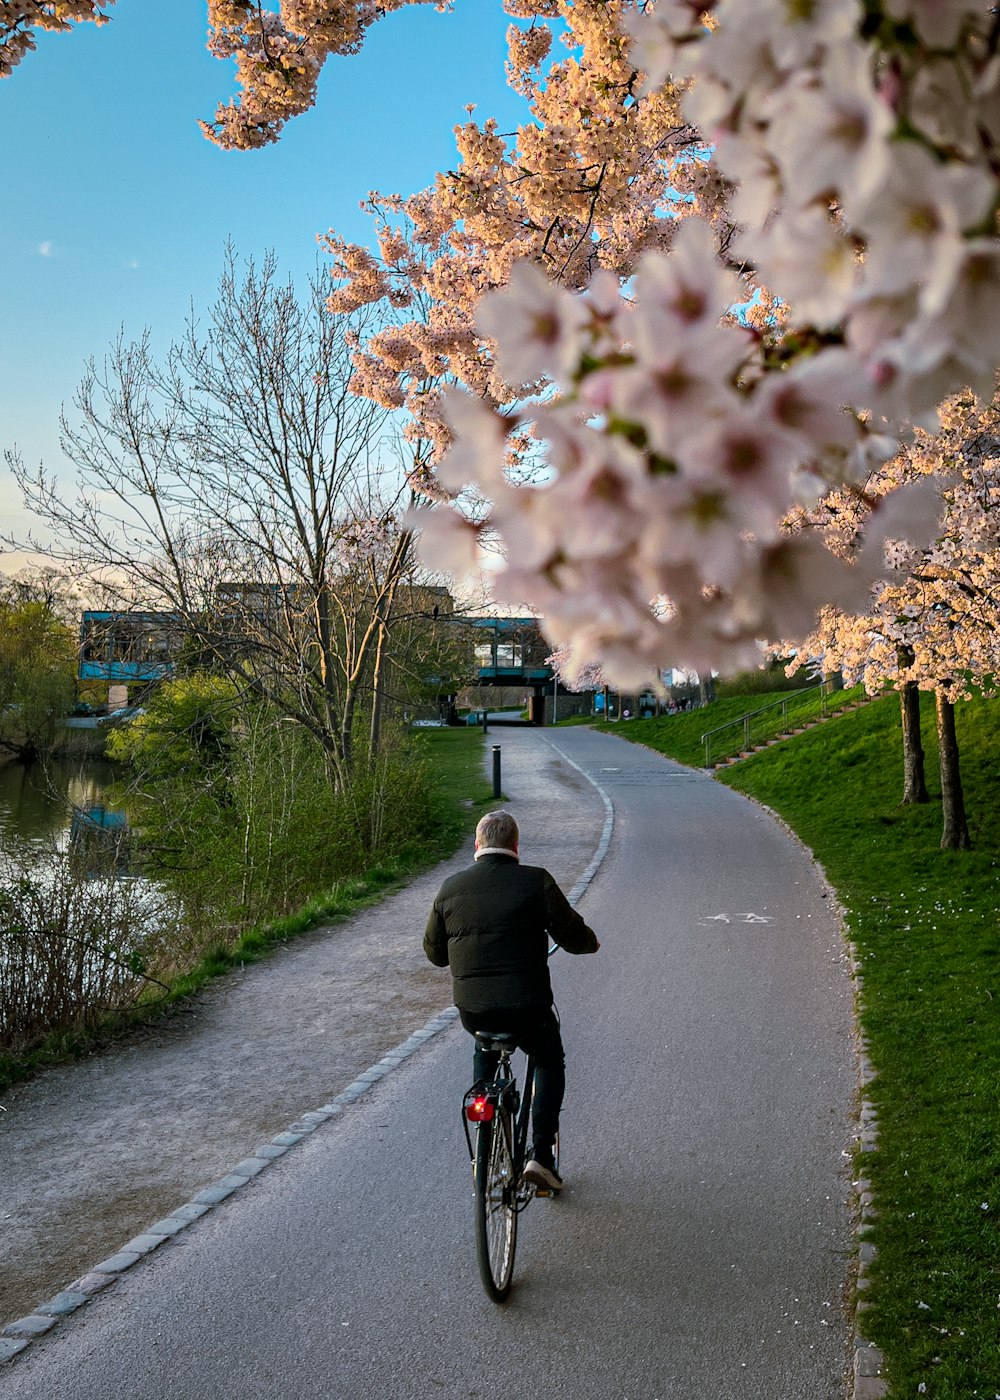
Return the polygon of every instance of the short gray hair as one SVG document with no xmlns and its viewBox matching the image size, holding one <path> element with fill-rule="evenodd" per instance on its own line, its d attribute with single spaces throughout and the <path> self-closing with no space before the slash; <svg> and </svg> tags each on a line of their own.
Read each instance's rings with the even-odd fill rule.
<svg viewBox="0 0 1000 1400">
<path fill-rule="evenodd" d="M 492 848 L 497 849 L 512 850 L 517 846 L 519 835 L 516 819 L 508 812 L 501 810 L 488 813 L 481 818 L 476 829 L 476 843 L 480 849 Z"/>
</svg>

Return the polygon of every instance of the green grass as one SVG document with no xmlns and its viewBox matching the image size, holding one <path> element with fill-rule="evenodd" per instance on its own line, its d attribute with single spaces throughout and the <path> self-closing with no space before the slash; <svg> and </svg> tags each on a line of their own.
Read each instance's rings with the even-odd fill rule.
<svg viewBox="0 0 1000 1400">
<path fill-rule="evenodd" d="M 749 713 L 783 702 L 789 704 L 785 717 L 780 708 L 769 709 L 753 721 L 752 740 L 759 742 L 780 733 L 788 726 L 806 723 L 819 717 L 822 698 L 817 690 L 798 698 L 795 692 L 779 691 L 721 698 L 700 708 L 658 718 L 606 724 L 602 721 L 597 725 L 632 741 L 640 743 L 690 766 L 703 767 L 705 751 L 701 736 L 708 731 L 727 725 Z M 743 726 L 728 730 L 713 741 L 712 760 L 741 751 L 744 737 Z M 835 692 L 827 697 L 827 707 L 835 709 L 855 702 L 861 695 L 860 688 Z"/>
<path fill-rule="evenodd" d="M 485 776 L 483 748 L 485 740 L 481 727 L 471 726 L 455 727 L 414 731 L 414 741 L 433 765 L 438 790 L 450 814 L 449 820 L 456 824 L 461 838 L 492 800 L 492 790 Z M 472 820 L 469 814 L 478 807 L 477 816 Z M 450 849 L 457 846 L 457 840 Z"/>
<path fill-rule="evenodd" d="M 964 853 L 940 851 L 941 803 L 903 807 L 899 704 L 893 696 L 761 753 L 726 771 L 724 781 L 776 810 L 814 851 L 840 895 L 864 972 L 859 1014 L 877 1075 L 868 1092 L 878 1111 L 878 1149 L 860 1156 L 857 1166 L 873 1183 L 877 1216 L 869 1236 L 878 1248 L 863 1329 L 884 1350 L 894 1397 L 926 1394 L 932 1400 L 963 1400 L 1000 1393 L 1000 868 L 1000 702 L 972 701 L 957 707 L 956 717 L 973 850 Z M 939 794 L 932 707 L 925 696 L 924 728 L 928 784 L 935 799 Z"/>
<path fill-rule="evenodd" d="M 97 1025 L 58 1030 L 25 1051 L 16 1054 L 0 1052 L 0 1092 L 44 1068 L 92 1053 L 151 1021 L 188 998 L 215 977 L 264 958 L 288 940 L 315 927 L 345 919 L 363 907 L 375 904 L 416 874 L 452 854 L 494 799 L 483 772 L 483 731 L 472 727 L 419 731 L 414 737 L 415 750 L 429 761 L 434 778 L 433 816 L 426 832 L 397 850 L 391 861 L 383 860 L 376 866 L 317 894 L 294 914 L 245 931 L 234 943 L 211 948 L 196 965 L 172 980 L 168 992 L 152 986 L 134 1007 L 105 1015 Z"/>
</svg>

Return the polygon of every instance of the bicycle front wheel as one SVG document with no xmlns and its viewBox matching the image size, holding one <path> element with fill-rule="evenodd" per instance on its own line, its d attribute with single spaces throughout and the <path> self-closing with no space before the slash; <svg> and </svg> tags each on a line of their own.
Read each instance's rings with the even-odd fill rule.
<svg viewBox="0 0 1000 1400">
<path fill-rule="evenodd" d="M 492 1121 L 478 1125 L 475 1170 L 475 1214 L 477 1259 L 485 1292 L 496 1302 L 505 1301 L 510 1289 L 514 1263 L 517 1229 L 517 1185 L 510 1148 L 509 1119 L 500 1114 Z"/>
</svg>

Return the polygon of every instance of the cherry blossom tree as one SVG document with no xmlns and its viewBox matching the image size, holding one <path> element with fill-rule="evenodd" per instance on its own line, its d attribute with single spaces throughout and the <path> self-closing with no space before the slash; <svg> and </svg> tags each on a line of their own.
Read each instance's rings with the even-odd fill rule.
<svg viewBox="0 0 1000 1400">
<path fill-rule="evenodd" d="M 998 119 L 997 27 L 976 3 L 849 0 L 791 10 L 784 3 L 601 3 L 511 0 L 509 12 L 532 21 L 526 37 L 512 38 L 510 73 L 533 103 L 533 122 L 510 148 L 489 122 L 459 129 L 461 166 L 416 200 L 378 206 L 411 219 L 420 249 L 445 248 L 421 265 L 387 221 L 379 257 L 331 240 L 349 297 L 407 300 L 414 285 L 430 300 L 423 327 L 379 342 L 360 354 L 361 388 L 403 405 L 409 387 L 450 373 L 473 393 L 445 395 L 445 428 L 436 434 L 437 479 L 459 506 L 422 521 L 430 556 L 464 571 L 488 530 L 502 540 L 507 563 L 496 583 L 501 601 L 530 602 L 542 613 L 550 640 L 631 684 L 667 663 L 729 669 L 755 659 L 760 637 L 802 634 L 824 604 L 857 605 L 884 570 L 883 540 L 908 532 L 918 544 L 932 536 L 939 502 L 924 482 L 876 498 L 866 548 L 844 561 L 788 520 L 834 485 L 857 491 L 913 421 L 929 423 L 947 390 L 990 383 L 998 349 L 995 149 Z M 684 133 L 673 165 L 655 138 L 644 147 L 658 179 L 684 165 L 704 197 L 704 218 L 679 220 L 652 183 L 625 179 L 607 227 L 598 221 L 604 187 L 581 225 L 524 216 L 533 199 L 573 194 L 565 175 L 606 170 L 586 155 L 593 134 L 636 142 L 639 110 L 657 113 L 663 130 Z M 750 269 L 780 294 L 787 326 L 769 327 L 773 299 L 749 329 L 725 315 L 748 291 L 735 274 Z M 559 90 L 573 81 L 617 95 L 619 121 L 593 122 L 590 102 L 559 107 Z M 524 491 L 509 470 L 527 440 L 546 464 L 546 488 Z M 574 59 L 532 78 L 551 42 L 544 25 L 555 18 L 566 24 Z M 468 488 L 493 503 L 489 520 L 467 518 Z M 480 301 L 471 340 L 466 312 L 487 286 L 507 282 Z M 570 259 L 548 256 L 565 233 Z M 713 149 L 709 167 L 697 158 L 698 139 Z"/>
<path fill-rule="evenodd" d="M 76 23 L 91 21 L 97 24 L 107 23 L 108 17 L 104 12 L 115 0 L 4 0 L 0 0 L 0 77 L 7 77 L 28 52 L 35 48 L 35 35 L 37 31 L 69 32 Z"/>
<path fill-rule="evenodd" d="M 873 470 L 894 457 L 914 425 L 935 428 L 937 404 L 965 386 L 989 397 L 1000 352 L 1000 254 L 996 234 L 1000 130 L 1000 22 L 980 0 L 834 0 L 798 6 L 783 0 L 504 0 L 512 20 L 508 77 L 526 96 L 532 118 L 509 140 L 488 120 L 459 127 L 459 165 L 414 200 L 374 200 L 385 227 L 377 254 L 332 239 L 341 305 L 385 299 L 414 316 L 357 348 L 357 388 L 410 410 L 429 443 L 436 482 L 453 504 L 422 513 L 423 545 L 435 562 L 465 573 L 487 539 L 500 542 L 497 598 L 537 609 L 552 643 L 630 685 L 668 665 L 728 671 L 758 659 L 761 638 L 804 636 L 825 605 L 858 614 L 886 569 L 885 540 L 934 541 L 941 493 L 925 478 L 870 496 L 864 544 L 841 558 L 806 524 L 810 508 L 831 490 L 864 495 Z M 357 49 L 371 23 L 415 0 L 274 0 L 209 0 L 214 52 L 236 60 L 241 94 L 207 130 L 224 146 L 260 146 L 311 102 L 324 58 Z M 528 462 L 535 477 L 528 487 L 512 465 Z M 566 56 L 549 61 L 554 40 Z"/>
<path fill-rule="evenodd" d="M 592 663 L 581 666 L 575 665 L 569 648 L 564 647 L 546 657 L 545 664 L 553 668 L 561 685 L 573 693 L 578 693 L 583 691 L 604 689 L 606 685 L 605 677 L 599 665 Z"/>
<path fill-rule="evenodd" d="M 213 123 L 201 122 L 204 132 L 223 147 L 240 149 L 255 148 L 277 140 L 286 121 L 308 110 L 314 104 L 319 73 L 328 57 L 359 52 L 369 26 L 381 17 L 412 4 L 434 4 L 440 11 L 450 7 L 450 0 L 335 0 L 280 0 L 275 9 L 267 8 L 257 0 L 208 0 L 209 48 L 218 59 L 235 59 L 240 97 L 218 107 Z"/>
<path fill-rule="evenodd" d="M 922 545 L 934 537 L 940 502 L 932 482 L 911 482 L 872 498 L 866 544 L 847 560 L 830 553 L 816 533 L 788 523 L 834 485 L 856 493 L 915 421 L 931 425 L 941 397 L 966 383 L 989 392 L 1000 349 L 994 155 L 1000 117 L 996 25 L 976 4 L 836 3 L 799 9 L 734 0 L 711 6 L 712 26 L 699 24 L 701 6 L 669 1 L 628 16 L 650 92 L 679 77 L 688 83 L 681 111 L 713 143 L 716 177 L 729 184 L 729 210 L 742 227 L 732 250 L 789 302 L 788 325 L 773 337 L 719 321 L 743 292 L 732 270 L 719 264 L 717 230 L 700 218 L 668 221 L 672 249 L 645 253 L 625 294 L 600 277 L 581 296 L 547 282 L 536 264 L 515 263 L 507 287 L 481 302 L 476 324 L 494 345 L 498 372 L 521 400 L 505 413 L 451 394 L 446 408 L 459 440 L 437 471 L 458 502 L 469 483 L 494 503 L 489 525 L 507 544 L 507 566 L 496 582 L 501 599 L 528 599 L 545 618 L 549 638 L 628 684 L 669 663 L 728 670 L 753 660 L 760 637 L 802 635 L 825 603 L 856 612 L 885 568 L 884 541 L 902 536 Z M 509 435 L 528 430 L 542 442 L 550 477 L 544 489 L 526 492 L 508 478 Z M 431 546 L 467 566 L 485 524 L 463 521 L 460 511 L 427 531 Z M 542 377 L 557 390 L 529 397 Z"/>
<path fill-rule="evenodd" d="M 494 119 L 468 121 L 456 129 L 458 162 L 428 189 L 410 197 L 372 195 L 366 204 L 375 224 L 377 250 L 345 241 L 332 232 L 326 240 L 340 284 L 329 304 L 338 312 L 377 302 L 395 312 L 394 322 L 358 349 L 354 388 L 390 408 L 405 408 L 430 449 L 428 464 L 438 461 L 455 434 L 447 419 L 475 411 L 453 396 L 449 414 L 442 415 L 440 393 L 443 382 L 462 383 L 479 402 L 498 407 L 518 399 L 522 383 L 511 380 L 474 313 L 483 295 L 507 284 L 518 259 L 536 267 L 540 317 L 554 294 L 549 282 L 580 292 L 599 272 L 614 286 L 631 274 L 642 249 L 668 247 L 677 217 L 696 208 L 718 215 L 717 182 L 695 128 L 679 114 L 679 91 L 671 86 L 643 95 L 619 20 L 631 6 L 626 0 L 576 0 L 576 4 L 511 0 L 509 12 L 533 19 L 530 29 L 512 25 L 508 33 L 508 79 L 526 99 L 529 117 L 510 137 L 501 134 Z M 515 434 L 509 457 L 524 464 L 527 444 Z M 448 530 L 450 523 L 443 515 L 426 527 Z M 563 56 L 550 58 L 556 28 Z M 720 243 L 733 231 L 722 221 Z"/>
<path fill-rule="evenodd" d="M 826 608 L 817 627 L 802 643 L 802 650 L 875 694 L 889 685 L 900 690 L 904 748 L 904 802 L 927 800 L 920 736 L 919 691 L 933 690 L 935 697 L 945 823 L 942 845 L 959 848 L 968 844 L 953 704 L 973 692 L 994 694 L 1000 670 L 1000 404 L 982 405 L 969 391 L 952 397 L 940 407 L 940 431 L 934 435 L 918 430 L 909 446 L 867 482 L 864 493 L 834 493 L 811 515 L 813 525 L 823 530 L 829 547 L 844 556 L 856 549 L 874 502 L 882 495 L 924 478 L 941 482 L 944 512 L 937 538 L 922 550 L 894 540 L 887 551 L 892 571 L 874 588 L 866 609 L 850 614 Z"/>
</svg>

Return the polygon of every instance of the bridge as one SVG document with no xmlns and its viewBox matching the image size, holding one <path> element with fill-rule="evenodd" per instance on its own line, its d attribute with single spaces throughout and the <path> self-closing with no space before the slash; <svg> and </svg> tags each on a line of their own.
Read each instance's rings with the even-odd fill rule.
<svg viewBox="0 0 1000 1400">
<path fill-rule="evenodd" d="M 542 635 L 537 617 L 480 617 L 456 616 L 454 620 L 488 635 L 476 647 L 477 658 L 482 658 L 484 662 L 478 669 L 478 685 L 543 685 L 552 681 L 555 671 L 545 663 L 550 647 Z"/>
<path fill-rule="evenodd" d="M 529 709 L 529 723 L 539 725 L 544 723 L 544 695 L 553 685 L 557 673 L 544 661 L 551 648 L 541 633 L 538 617 L 526 617 L 465 617 L 459 620 L 485 634 L 483 642 L 476 646 L 477 658 L 485 662 L 478 667 L 474 684 L 480 687 L 510 687 L 530 690 Z"/>
<path fill-rule="evenodd" d="M 104 681 L 113 687 L 120 687 L 166 679 L 174 673 L 176 619 L 167 613 L 147 611 L 132 612 L 89 610 L 83 612 L 81 621 L 78 681 Z"/>
<path fill-rule="evenodd" d="M 166 679 L 173 674 L 178 641 L 177 618 L 169 613 L 150 611 L 87 611 L 82 614 L 78 679 L 103 681 L 112 686 L 123 687 Z M 470 627 L 483 637 L 475 648 L 478 665 L 470 682 L 474 687 L 512 687 L 530 691 L 529 710 L 532 723 L 543 724 L 544 696 L 555 680 L 555 670 L 545 662 L 551 648 L 541 634 L 538 617 L 468 616 L 434 608 L 434 619 Z"/>
</svg>

